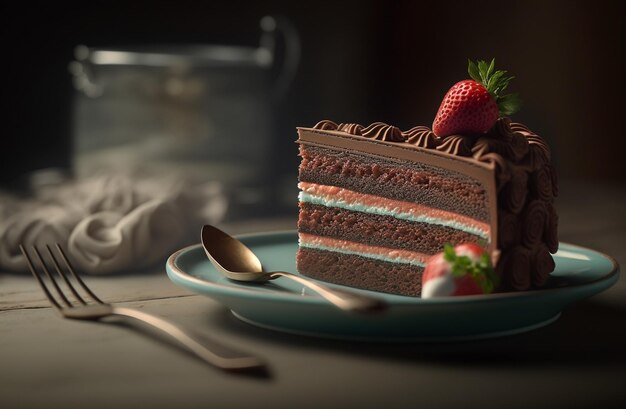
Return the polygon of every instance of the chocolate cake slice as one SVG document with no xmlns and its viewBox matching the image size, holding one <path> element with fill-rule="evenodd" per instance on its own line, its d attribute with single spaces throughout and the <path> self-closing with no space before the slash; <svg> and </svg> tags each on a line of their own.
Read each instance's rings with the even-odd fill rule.
<svg viewBox="0 0 626 409">
<path fill-rule="evenodd" d="M 300 273 L 329 282 L 378 291 L 419 297 L 421 290 L 421 276 L 427 260 L 442 250 L 445 244 L 477 243 L 487 247 L 501 279 L 501 289 L 523 290 L 543 285 L 554 266 L 551 254 L 557 251 L 557 218 L 552 201 L 557 192 L 555 174 L 550 164 L 550 151 L 544 140 L 522 125 L 501 117 L 490 132 L 480 137 L 459 135 L 438 138 L 426 127 L 416 127 L 404 132 L 396 127 L 377 122 L 367 127 L 323 121 L 311 128 L 298 128 L 301 162 L 299 169 L 299 249 L 297 255 L 297 268 Z"/>
</svg>

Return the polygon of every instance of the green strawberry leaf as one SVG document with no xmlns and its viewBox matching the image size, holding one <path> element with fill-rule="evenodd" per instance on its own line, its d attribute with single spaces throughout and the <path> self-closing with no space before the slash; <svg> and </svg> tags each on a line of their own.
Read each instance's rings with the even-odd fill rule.
<svg viewBox="0 0 626 409">
<path fill-rule="evenodd" d="M 492 58 L 492 59 L 489 66 L 487 71 L 486 76 L 488 78 L 490 77 L 494 70 L 495 64 L 495 58 Z"/>
<path fill-rule="evenodd" d="M 470 77 L 474 80 L 478 82 L 482 81 L 481 80 L 479 72 L 478 67 L 474 62 L 468 59 L 468 73 Z"/>
<path fill-rule="evenodd" d="M 476 81 L 481 83 L 491 95 L 497 103 L 501 116 L 508 116 L 518 111 L 522 104 L 521 100 L 517 94 L 513 94 L 501 95 L 515 76 L 507 76 L 507 70 L 495 70 L 495 58 L 488 64 L 483 59 L 476 62 L 468 59 L 468 72 L 471 78 Z"/>
<path fill-rule="evenodd" d="M 507 116 L 512 114 L 518 111 L 522 104 L 522 102 L 518 95 L 519 94 L 508 94 L 499 98 L 498 104 L 500 109 L 501 114 Z"/>
<path fill-rule="evenodd" d="M 499 279 L 492 266 L 490 258 L 486 252 L 481 255 L 478 261 L 475 262 L 467 256 L 458 256 L 454 248 L 451 244 L 446 244 L 444 247 L 443 257 L 450 265 L 451 274 L 456 277 L 461 277 L 467 274 L 481 287 L 483 293 L 487 294 L 493 292 L 498 285 Z"/>
</svg>

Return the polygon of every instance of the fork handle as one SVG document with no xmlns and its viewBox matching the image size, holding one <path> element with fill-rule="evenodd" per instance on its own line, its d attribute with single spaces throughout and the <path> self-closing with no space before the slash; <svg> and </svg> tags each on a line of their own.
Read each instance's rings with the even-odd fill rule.
<svg viewBox="0 0 626 409">
<path fill-rule="evenodd" d="M 168 321 L 150 314 L 134 309 L 122 307 L 113 307 L 112 315 L 130 317 L 143 322 L 169 335 L 191 352 L 208 363 L 224 370 L 236 370 L 260 368 L 264 368 L 265 364 L 256 357 L 234 350 L 232 348 L 219 345 L 220 349 L 227 352 L 226 356 L 210 349 L 194 339 L 181 329 Z"/>
</svg>

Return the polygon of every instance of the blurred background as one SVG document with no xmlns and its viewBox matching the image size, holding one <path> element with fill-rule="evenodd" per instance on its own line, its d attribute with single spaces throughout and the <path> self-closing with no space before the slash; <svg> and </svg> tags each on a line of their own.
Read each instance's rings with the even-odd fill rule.
<svg viewBox="0 0 626 409">
<path fill-rule="evenodd" d="M 1 65 L 3 116 L 0 189 L 24 193 L 33 182 L 32 171 L 54 168 L 66 175 L 87 175 L 102 165 L 121 171 L 142 167 L 157 172 L 184 171 L 186 177 L 218 181 L 229 202 L 228 219 L 296 214 L 296 126 L 311 126 L 325 117 L 340 122 L 388 122 L 405 129 L 420 124 L 430 125 L 443 95 L 454 82 L 466 78 L 466 59 L 496 59 L 498 67 L 516 75 L 510 90 L 521 94 L 525 105 L 512 119 L 525 123 L 550 142 L 561 180 L 598 180 L 624 183 L 626 176 L 623 156 L 626 146 L 621 123 L 624 107 L 624 2 L 600 0 L 590 2 L 560 1 L 425 1 L 421 2 L 359 1 L 302 3 L 282 1 L 246 2 L 58 2 L 37 6 L 18 1 L 2 5 L 0 30 L 4 57 Z"/>
</svg>

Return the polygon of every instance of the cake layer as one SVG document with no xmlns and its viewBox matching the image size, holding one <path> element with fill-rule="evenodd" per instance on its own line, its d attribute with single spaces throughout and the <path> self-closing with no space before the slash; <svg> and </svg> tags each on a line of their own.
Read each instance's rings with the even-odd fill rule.
<svg viewBox="0 0 626 409">
<path fill-rule="evenodd" d="M 358 212 L 335 207 L 329 207 L 307 203 L 300 203 L 300 212 L 298 224 L 298 230 L 301 232 L 336 238 L 343 238 L 348 241 L 359 242 L 386 247 L 417 251 L 426 254 L 434 254 L 440 251 L 444 244 L 449 243 L 454 245 L 468 242 L 479 243 L 484 240 L 482 237 L 448 227 L 425 223 L 411 222 L 390 216 Z"/>
<path fill-rule="evenodd" d="M 301 181 L 341 187 L 351 190 L 392 199 L 406 201 L 465 215 L 481 221 L 489 222 L 489 209 L 485 187 L 479 181 L 453 171 L 417 163 L 399 163 L 391 160 L 319 147 L 301 145 L 300 150 L 302 161 L 300 166 L 299 179 Z"/>
<path fill-rule="evenodd" d="M 371 245 L 359 242 L 355 242 L 343 239 L 321 236 L 300 232 L 299 235 L 299 246 L 302 247 L 335 252 L 360 256 L 375 260 L 393 263 L 409 264 L 423 267 L 431 255 L 411 250 L 388 248 L 389 247 Z"/>
<path fill-rule="evenodd" d="M 421 278 L 423 271 L 423 267 L 409 264 L 400 264 L 380 261 L 363 257 L 357 255 L 300 247 L 296 258 L 298 271 L 307 276 L 329 282 L 352 287 L 409 296 L 419 296 L 421 291 Z"/>
<path fill-rule="evenodd" d="M 298 187 L 302 190 L 299 195 L 300 202 L 321 205 L 327 207 L 335 207 L 348 210 L 383 216 L 389 216 L 406 221 L 444 226 L 478 236 L 486 240 L 489 239 L 490 228 L 489 224 L 474 219 L 470 217 L 439 209 L 433 208 L 420 204 L 390 199 L 354 191 L 343 188 L 307 182 L 300 182 Z"/>
</svg>

